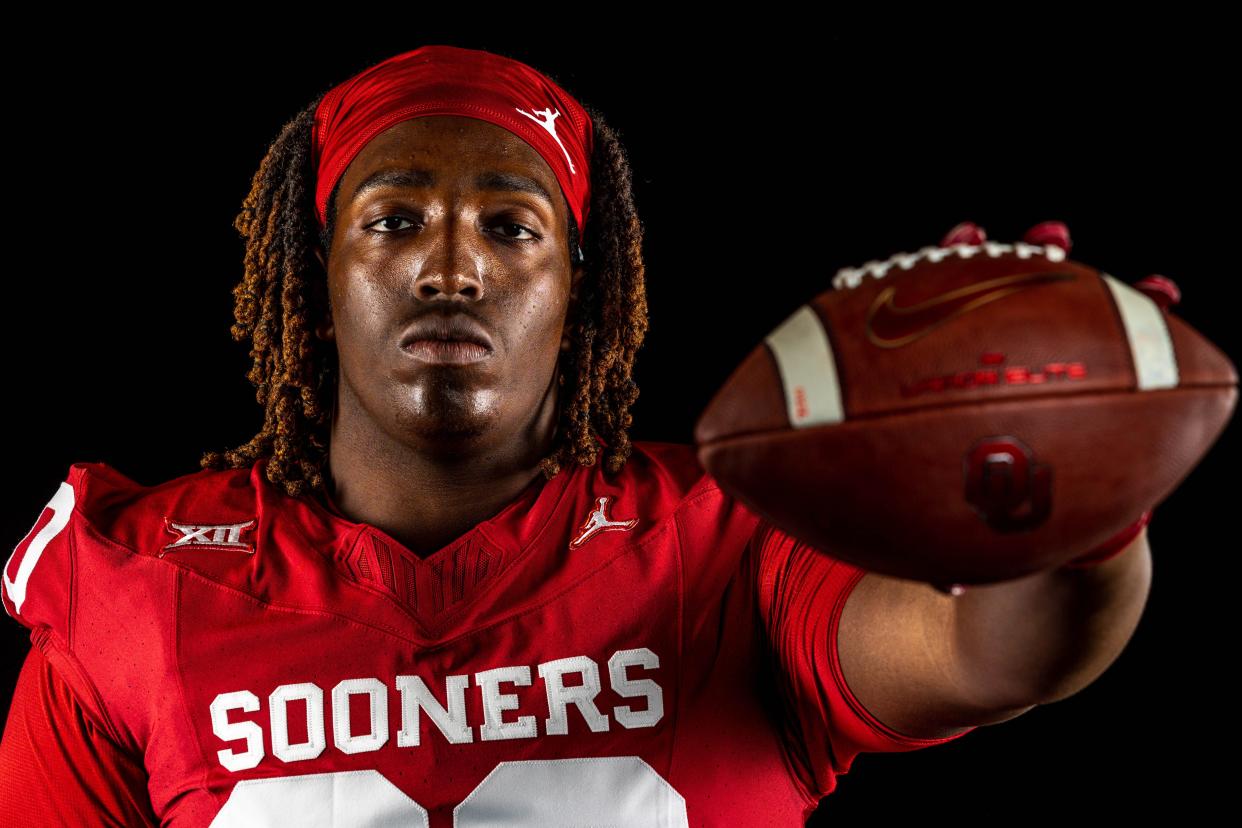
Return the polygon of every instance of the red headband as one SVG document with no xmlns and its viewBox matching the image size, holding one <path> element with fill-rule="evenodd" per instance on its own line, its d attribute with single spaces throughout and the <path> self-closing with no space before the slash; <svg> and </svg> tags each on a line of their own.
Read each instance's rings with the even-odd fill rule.
<svg viewBox="0 0 1242 828">
<path fill-rule="evenodd" d="M 537 150 L 554 172 L 579 229 L 580 238 L 584 238 L 590 199 L 589 162 L 593 147 L 592 123 L 583 107 L 549 78 L 521 62 L 484 51 L 445 45 L 428 45 L 388 58 L 334 87 L 325 95 L 316 109 L 312 134 L 312 166 L 316 170 L 315 207 L 320 226 L 325 227 L 328 197 L 351 161 L 371 139 L 397 122 L 428 115 L 460 115 L 488 121 L 509 130 Z"/>
</svg>

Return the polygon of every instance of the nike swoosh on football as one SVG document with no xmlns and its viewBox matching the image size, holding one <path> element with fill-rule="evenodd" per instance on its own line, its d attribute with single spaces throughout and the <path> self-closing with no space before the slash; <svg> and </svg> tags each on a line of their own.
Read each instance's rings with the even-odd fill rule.
<svg viewBox="0 0 1242 828">
<path fill-rule="evenodd" d="M 1007 276 L 975 283 L 945 293 L 914 305 L 899 308 L 894 301 L 896 288 L 891 286 L 882 291 L 876 298 L 868 312 L 865 327 L 867 338 L 876 346 L 886 348 L 900 347 L 920 338 L 946 322 L 982 306 L 1016 293 L 1042 284 L 1075 280 L 1075 274 L 1062 272 L 1035 272 Z"/>
</svg>

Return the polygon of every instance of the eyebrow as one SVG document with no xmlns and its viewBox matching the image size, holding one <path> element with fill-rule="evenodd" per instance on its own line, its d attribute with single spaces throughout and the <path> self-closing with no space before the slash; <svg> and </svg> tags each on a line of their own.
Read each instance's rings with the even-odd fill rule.
<svg viewBox="0 0 1242 828">
<path fill-rule="evenodd" d="M 352 199 L 356 200 L 368 191 L 385 187 L 401 187 L 424 188 L 434 186 L 436 176 L 427 169 L 390 169 L 377 171 L 363 180 L 353 192 Z M 474 183 L 476 189 L 486 191 L 513 192 L 526 192 L 537 196 L 546 201 L 549 207 L 553 207 L 554 203 L 546 188 L 532 178 L 509 172 L 485 171 L 477 176 Z"/>
</svg>

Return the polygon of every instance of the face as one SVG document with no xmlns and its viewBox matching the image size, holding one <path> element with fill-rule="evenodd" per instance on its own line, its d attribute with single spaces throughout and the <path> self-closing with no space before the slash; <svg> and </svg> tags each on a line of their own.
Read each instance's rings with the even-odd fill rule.
<svg viewBox="0 0 1242 828">
<path fill-rule="evenodd" d="M 460 450 L 465 442 L 513 445 L 511 441 L 539 439 L 530 429 L 556 398 L 558 357 L 569 341 L 566 320 L 584 270 L 570 265 L 567 233 L 568 209 L 553 171 L 536 151 L 515 135 L 489 122 L 457 116 L 427 116 L 398 123 L 372 139 L 350 164 L 341 180 L 327 267 L 330 319 L 318 333 L 337 344 L 340 372 L 338 416 L 366 415 L 396 440 L 429 452 Z M 402 344 L 412 323 L 463 318 L 478 323 L 490 341 L 490 348 L 460 345 Z"/>
</svg>

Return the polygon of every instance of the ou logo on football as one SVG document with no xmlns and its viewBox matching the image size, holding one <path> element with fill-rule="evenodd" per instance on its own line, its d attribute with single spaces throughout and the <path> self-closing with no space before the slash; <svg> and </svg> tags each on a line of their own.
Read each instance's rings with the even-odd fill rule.
<svg viewBox="0 0 1242 828">
<path fill-rule="evenodd" d="M 1051 510 L 1051 468 L 1034 460 L 1032 451 L 1020 440 L 1008 435 L 987 437 L 976 443 L 963 458 L 963 471 L 965 479 L 965 499 L 988 525 L 998 532 L 1010 532 L 1034 528 L 1046 520 Z"/>
</svg>

